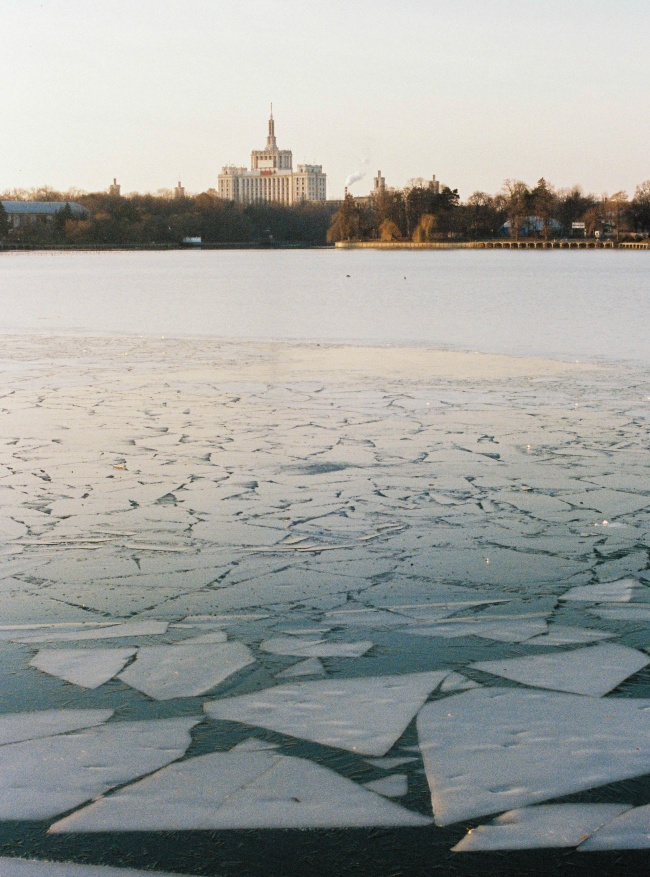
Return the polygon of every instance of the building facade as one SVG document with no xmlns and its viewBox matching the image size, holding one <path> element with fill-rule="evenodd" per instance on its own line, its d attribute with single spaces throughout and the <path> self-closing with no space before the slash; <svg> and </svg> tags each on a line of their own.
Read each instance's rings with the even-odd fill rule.
<svg viewBox="0 0 650 877">
<path fill-rule="evenodd" d="M 302 164 L 293 170 L 292 150 L 281 150 L 277 146 L 272 112 L 268 124 L 268 134 L 265 149 L 251 151 L 250 169 L 231 165 L 224 166 L 218 180 L 218 193 L 221 198 L 245 204 L 260 202 L 273 202 L 289 205 L 305 201 L 326 201 L 326 178 L 321 165 Z"/>
</svg>

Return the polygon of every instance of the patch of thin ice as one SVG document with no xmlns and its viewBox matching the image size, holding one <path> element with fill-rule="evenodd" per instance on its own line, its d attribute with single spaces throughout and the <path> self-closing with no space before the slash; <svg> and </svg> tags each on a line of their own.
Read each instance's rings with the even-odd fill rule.
<svg viewBox="0 0 650 877">
<path fill-rule="evenodd" d="M 512 810 L 501 815 L 490 824 L 471 829 L 465 837 L 452 849 L 456 852 L 468 852 L 494 850 L 577 847 L 584 839 L 602 826 L 629 809 L 629 805 L 605 804 L 557 804 Z"/>
<path fill-rule="evenodd" d="M 258 828 L 324 828 L 362 826 L 412 826 L 429 824 L 431 820 L 391 802 L 322 766 L 306 760 L 267 752 L 247 751 L 204 755 L 175 764 L 97 801 L 54 824 L 49 830 L 54 833 L 66 832 L 193 830 Z"/>
<path fill-rule="evenodd" d="M 430 694 L 449 673 L 435 672 L 343 679 L 331 679 L 282 685 L 250 694 L 213 701 L 204 705 L 204 710 L 213 718 L 241 722 L 262 727 L 292 736 L 366 755 L 383 756 L 392 747 Z"/>
<path fill-rule="evenodd" d="M 509 688 L 482 688 L 426 704 L 417 716 L 418 736 L 431 793 L 436 824 L 442 825 L 536 803 L 650 772 L 650 699 L 596 698 L 561 693 Z"/>
<path fill-rule="evenodd" d="M 543 646 L 556 646 L 574 644 L 581 644 L 614 637 L 617 635 L 611 632 L 556 624 L 550 625 L 547 633 L 535 637 L 526 641 L 526 645 Z"/>
</svg>

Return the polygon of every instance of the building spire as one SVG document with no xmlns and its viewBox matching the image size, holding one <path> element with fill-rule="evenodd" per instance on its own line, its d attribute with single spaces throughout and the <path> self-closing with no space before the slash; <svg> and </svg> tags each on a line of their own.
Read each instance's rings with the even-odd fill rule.
<svg viewBox="0 0 650 877">
<path fill-rule="evenodd" d="M 273 149 L 277 149 L 277 146 L 275 134 L 273 114 L 272 103 L 271 104 L 271 111 L 269 119 L 268 128 L 268 134 L 266 148 L 270 150 Z"/>
</svg>

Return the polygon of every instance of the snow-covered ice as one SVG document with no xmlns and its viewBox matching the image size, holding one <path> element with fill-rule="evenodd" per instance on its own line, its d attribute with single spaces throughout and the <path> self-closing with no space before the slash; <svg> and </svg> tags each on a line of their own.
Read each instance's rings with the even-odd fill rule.
<svg viewBox="0 0 650 877">
<path fill-rule="evenodd" d="M 357 658 L 363 655 L 373 647 L 372 641 L 362 641 L 350 643 L 333 642 L 322 639 L 302 639 L 292 636 L 284 637 L 275 637 L 262 642 L 260 648 L 267 652 L 280 655 L 315 657 L 341 657 Z"/>
<path fill-rule="evenodd" d="M 650 849 L 650 804 L 643 806 L 629 809 L 621 815 L 611 820 L 582 843 L 578 850 L 587 852 L 605 850 L 642 849 Z"/>
</svg>

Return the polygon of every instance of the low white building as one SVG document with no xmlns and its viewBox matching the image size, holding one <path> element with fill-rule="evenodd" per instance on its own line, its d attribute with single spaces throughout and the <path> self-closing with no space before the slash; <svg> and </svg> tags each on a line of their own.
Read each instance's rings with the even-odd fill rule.
<svg viewBox="0 0 650 877">
<path fill-rule="evenodd" d="M 274 202 L 289 205 L 305 201 L 326 201 L 326 178 L 321 165 L 301 164 L 293 171 L 291 150 L 280 150 L 277 146 L 272 112 L 269 122 L 267 141 L 264 149 L 251 151 L 251 169 L 230 165 L 224 166 L 218 180 L 218 193 L 221 198 L 245 204 L 257 202 Z"/>
</svg>

